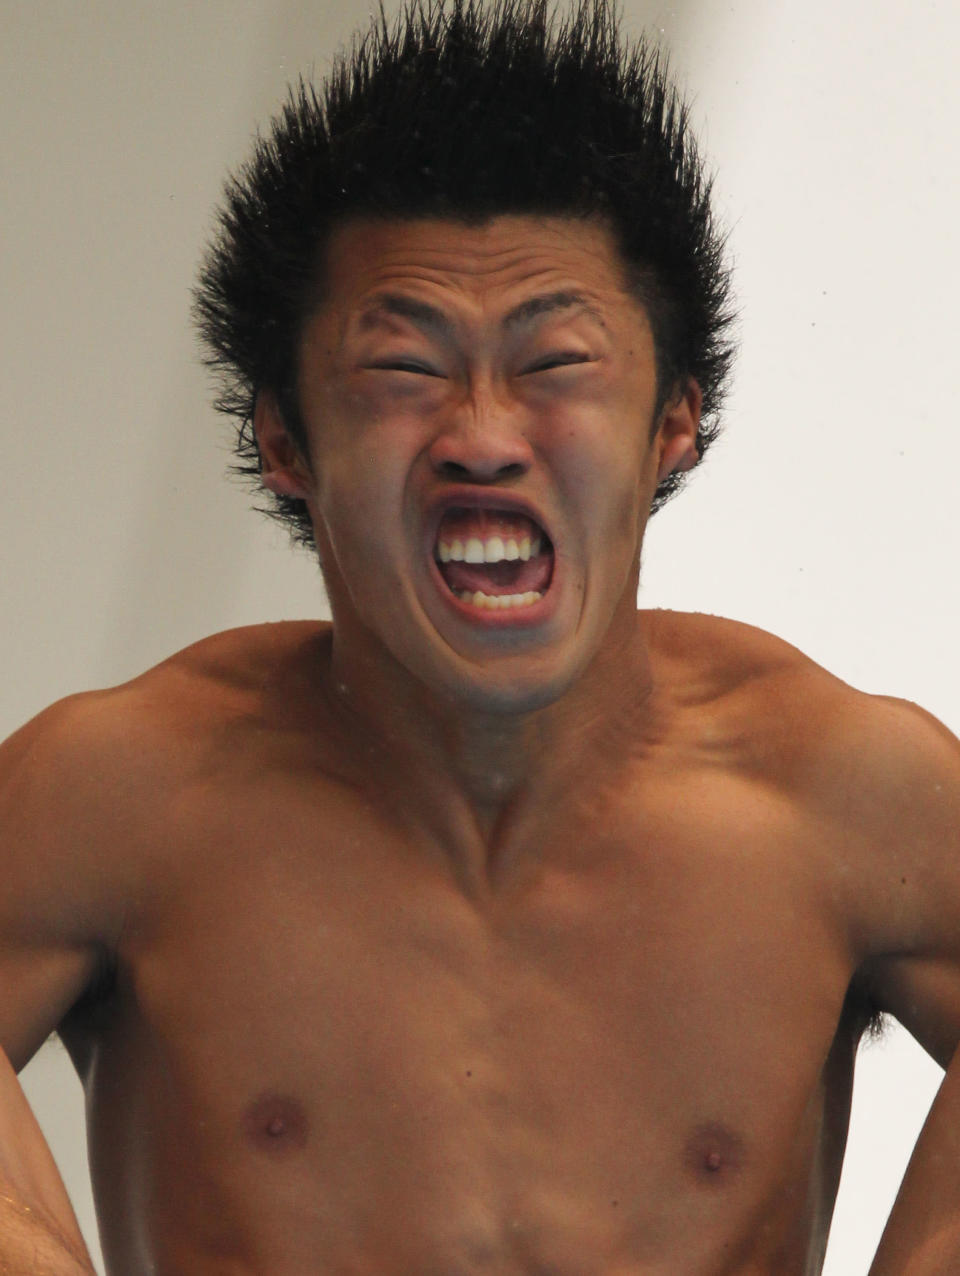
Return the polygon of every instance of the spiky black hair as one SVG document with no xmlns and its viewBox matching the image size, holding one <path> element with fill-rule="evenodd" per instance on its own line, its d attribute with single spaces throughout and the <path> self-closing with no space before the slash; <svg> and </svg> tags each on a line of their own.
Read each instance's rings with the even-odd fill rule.
<svg viewBox="0 0 960 1276">
<path fill-rule="evenodd" d="M 663 55 L 642 41 L 624 42 L 612 0 L 585 0 L 561 22 L 543 0 L 410 0 L 394 25 L 381 13 L 347 56 L 340 56 L 319 91 L 301 80 L 266 137 L 258 138 L 252 158 L 228 183 L 217 237 L 207 256 L 195 294 L 195 315 L 206 349 L 206 361 L 220 376 L 217 408 L 237 419 L 237 473 L 257 477 L 261 464 L 251 421 L 257 392 L 272 390 L 292 439 L 308 454 L 297 398 L 297 350 L 303 322 L 320 294 L 323 248 L 332 229 L 350 216 L 441 217 L 477 224 L 499 214 L 601 216 L 615 234 L 632 285 L 647 308 L 653 330 L 658 374 L 657 414 L 671 392 L 692 375 L 703 390 L 703 417 L 697 441 L 701 457 L 719 433 L 718 415 L 732 355 L 729 276 L 710 206 L 710 187 L 689 128 L 687 109 L 670 83 Z M 304 501 L 274 496 L 270 513 L 288 525 L 295 540 L 311 546 L 314 537 Z M 685 476 L 673 473 L 658 485 L 653 513 L 677 490 Z"/>
</svg>

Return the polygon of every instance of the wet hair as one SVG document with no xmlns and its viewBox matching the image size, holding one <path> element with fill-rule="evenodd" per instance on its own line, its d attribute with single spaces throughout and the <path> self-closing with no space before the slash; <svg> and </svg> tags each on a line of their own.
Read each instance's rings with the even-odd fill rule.
<svg viewBox="0 0 960 1276">
<path fill-rule="evenodd" d="M 657 363 L 657 419 L 665 403 L 693 376 L 703 391 L 703 413 L 697 442 L 701 458 L 719 433 L 718 417 L 732 354 L 729 274 L 710 204 L 711 186 L 690 131 L 687 108 L 670 82 L 664 54 L 644 41 L 626 42 L 612 0 L 584 0 L 562 20 L 541 0 L 410 0 L 393 24 L 382 11 L 317 89 L 301 80 L 267 134 L 258 137 L 252 157 L 228 183 L 217 232 L 199 276 L 194 311 L 209 365 L 220 378 L 216 407 L 237 421 L 235 472 L 252 477 L 261 472 L 252 421 L 257 392 L 271 391 L 290 437 L 305 458 L 309 455 L 297 394 L 299 344 L 303 325 L 322 297 L 324 249 L 333 229 L 352 218 L 445 218 L 475 227 L 501 214 L 600 218 L 611 229 L 625 267 L 626 283 L 645 306 L 651 323 Z M 270 513 L 288 526 L 296 542 L 314 544 L 305 502 L 272 495 Z M 676 492 L 686 476 L 671 473 L 656 488 L 653 513 Z"/>
</svg>

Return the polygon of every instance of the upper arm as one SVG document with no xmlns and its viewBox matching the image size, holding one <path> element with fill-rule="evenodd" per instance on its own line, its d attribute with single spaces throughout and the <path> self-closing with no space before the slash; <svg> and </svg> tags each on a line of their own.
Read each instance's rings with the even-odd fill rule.
<svg viewBox="0 0 960 1276">
<path fill-rule="evenodd" d="M 939 721 L 912 702 L 885 697 L 861 697 L 833 751 L 838 774 L 831 791 L 836 817 L 857 849 L 852 858 L 851 887 L 857 901 L 854 908 L 864 960 L 863 973 L 877 1008 L 894 1015 L 944 1067 L 960 1041 L 960 741 Z"/>
<path fill-rule="evenodd" d="M 100 696 L 85 695 L 59 702 L 33 720 L 0 746 L 0 1046 L 17 1070 L 23 1067 L 96 976 L 105 955 L 115 943 L 121 922 L 115 865 L 118 850 L 103 773 L 105 748 Z"/>
</svg>

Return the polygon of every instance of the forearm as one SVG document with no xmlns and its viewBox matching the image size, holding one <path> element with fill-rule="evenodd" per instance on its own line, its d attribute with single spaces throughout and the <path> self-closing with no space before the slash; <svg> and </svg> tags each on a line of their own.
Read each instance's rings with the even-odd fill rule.
<svg viewBox="0 0 960 1276">
<path fill-rule="evenodd" d="M 0 1276 L 86 1276 L 94 1271 L 63 1181 L 33 1113 L 6 1055 L 0 1050 Z"/>
<path fill-rule="evenodd" d="M 56 1224 L 51 1220 L 42 1218 L 33 1208 L 10 1196 L 4 1195 L 0 1197 L 0 1276 L 95 1276 L 95 1270 L 81 1239 L 72 1243 L 60 1236 Z"/>
<path fill-rule="evenodd" d="M 959 1051 L 948 1070 L 917 1143 L 870 1271 L 870 1276 L 940 1276 L 947 1272 L 960 1272 L 960 1055 Z"/>
</svg>

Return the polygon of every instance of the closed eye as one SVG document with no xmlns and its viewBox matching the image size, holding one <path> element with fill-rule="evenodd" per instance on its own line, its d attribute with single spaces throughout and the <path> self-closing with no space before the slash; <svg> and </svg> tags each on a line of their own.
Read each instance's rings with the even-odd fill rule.
<svg viewBox="0 0 960 1276">
<path fill-rule="evenodd" d="M 595 362 L 589 355 L 578 352 L 566 352 L 551 355 L 524 370 L 523 375 L 528 375 L 574 365 Z"/>
<path fill-rule="evenodd" d="M 424 365 L 409 361 L 398 360 L 394 361 L 367 365 L 368 370 L 377 370 L 394 371 L 434 377 L 439 377 L 443 375 Z"/>
</svg>

